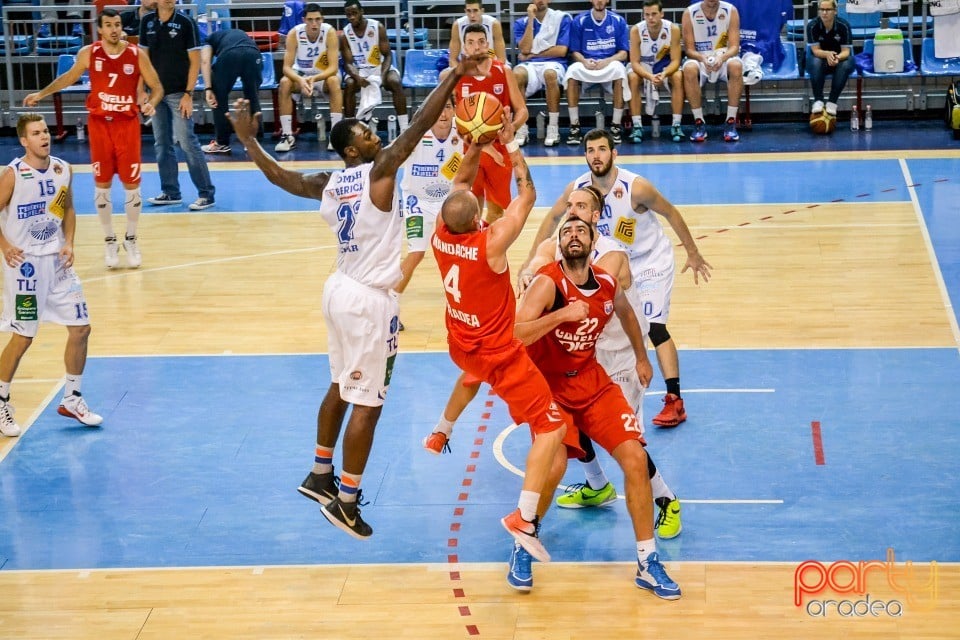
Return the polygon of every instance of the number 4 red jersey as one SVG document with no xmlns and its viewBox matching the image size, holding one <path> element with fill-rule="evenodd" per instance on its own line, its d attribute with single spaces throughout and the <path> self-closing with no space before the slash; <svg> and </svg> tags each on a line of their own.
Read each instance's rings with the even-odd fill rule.
<svg viewBox="0 0 960 640">
<path fill-rule="evenodd" d="M 110 118 L 135 118 L 139 112 L 137 101 L 137 88 L 140 77 L 139 62 L 139 47 L 128 42 L 120 54 L 113 56 L 106 52 L 100 40 L 91 45 L 89 71 L 91 90 L 86 102 L 87 110 L 93 115 Z"/>
</svg>

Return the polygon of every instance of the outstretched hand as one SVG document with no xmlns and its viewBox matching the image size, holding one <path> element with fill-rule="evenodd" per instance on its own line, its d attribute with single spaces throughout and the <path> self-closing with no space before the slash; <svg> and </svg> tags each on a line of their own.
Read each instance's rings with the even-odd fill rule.
<svg viewBox="0 0 960 640">
<path fill-rule="evenodd" d="M 250 101 L 241 98 L 235 101 L 232 111 L 226 115 L 233 126 L 235 132 L 241 141 L 255 138 L 259 130 L 259 121 L 260 113 L 250 114 Z"/>
<path fill-rule="evenodd" d="M 503 106 L 502 126 L 498 133 L 499 140 L 506 145 L 513 141 L 516 133 L 512 119 L 513 115 L 512 109 L 508 106 Z"/>
<path fill-rule="evenodd" d="M 480 54 L 476 54 L 471 56 L 461 56 L 456 68 L 457 73 L 461 75 L 472 76 L 477 74 L 479 66 L 489 58 L 489 52 L 485 52 Z"/>
</svg>

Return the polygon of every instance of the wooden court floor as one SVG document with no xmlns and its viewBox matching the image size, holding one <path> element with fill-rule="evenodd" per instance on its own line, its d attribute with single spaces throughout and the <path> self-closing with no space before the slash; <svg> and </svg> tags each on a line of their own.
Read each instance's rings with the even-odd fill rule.
<svg viewBox="0 0 960 640">
<path fill-rule="evenodd" d="M 7 638 L 414 638 L 497 638 L 522 640 L 574 638 L 926 638 L 960 637 L 960 566 L 940 564 L 938 600 L 932 610 L 907 609 L 902 617 L 814 618 L 792 605 L 795 564 L 773 563 L 674 562 L 668 566 L 685 593 L 679 602 L 663 602 L 634 588 L 630 563 L 537 565 L 537 589 L 520 596 L 504 586 L 505 564 L 369 565 L 43 571 L 0 571 L 0 637 Z M 695 287 L 689 274 L 677 275 L 670 325 L 681 349 L 957 347 L 956 329 L 933 268 L 916 209 L 909 203 L 825 203 L 814 209 L 796 206 L 797 214 L 779 216 L 790 203 L 682 207 L 683 212 L 716 276 L 710 284 Z M 322 221 L 311 213 L 145 215 L 142 221 L 143 267 L 137 271 L 103 269 L 99 226 L 92 215 L 78 221 L 78 266 L 94 321 L 90 356 L 224 353 L 253 354 L 323 352 L 327 345 L 319 305 L 324 279 L 334 269 L 335 242 Z M 45 325 L 25 359 L 12 388 L 22 425 L 59 394 L 64 331 Z M 436 266 L 429 254 L 402 299 L 403 351 L 446 349 Z M 514 268 L 521 262 L 545 209 L 539 208 L 510 256 Z M 16 445 L 14 439 L 2 439 L 0 457 Z M 877 598 L 892 595 L 880 588 L 870 592 Z"/>
</svg>

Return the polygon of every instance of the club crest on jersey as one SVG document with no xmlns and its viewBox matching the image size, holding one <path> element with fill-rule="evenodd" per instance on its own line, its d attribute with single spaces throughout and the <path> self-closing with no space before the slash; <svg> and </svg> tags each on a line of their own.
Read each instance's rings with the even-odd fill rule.
<svg viewBox="0 0 960 640">
<path fill-rule="evenodd" d="M 615 187 L 612 193 L 613 193 L 614 197 L 618 199 L 622 199 L 624 195 L 624 191 L 622 187 L 618 186 L 616 187 Z"/>
<path fill-rule="evenodd" d="M 604 312 L 606 315 L 610 315 L 613 311 L 613 302 L 611 301 L 605 301 L 604 304 Z"/>
<path fill-rule="evenodd" d="M 504 85 L 501 83 L 496 83 L 498 84 L 494 84 L 493 88 L 494 94 L 498 95 L 502 94 L 504 90 Z"/>
<path fill-rule="evenodd" d="M 62 165 L 58 163 L 54 163 L 53 166 L 53 170 L 55 174 L 60 175 L 63 173 L 63 169 Z"/>
<path fill-rule="evenodd" d="M 134 73 L 135 69 L 133 64 L 124 64 L 123 69 L 124 74 L 129 75 L 135 74 Z"/>
<path fill-rule="evenodd" d="M 94 67 L 95 67 L 95 71 L 100 72 L 102 71 L 103 61 L 99 59 L 96 59 Z"/>
</svg>

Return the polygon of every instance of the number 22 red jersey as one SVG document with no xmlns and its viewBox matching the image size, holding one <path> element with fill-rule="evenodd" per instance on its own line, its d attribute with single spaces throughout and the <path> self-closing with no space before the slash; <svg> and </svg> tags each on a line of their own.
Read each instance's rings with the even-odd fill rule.
<svg viewBox="0 0 960 640">
<path fill-rule="evenodd" d="M 563 271 L 559 261 L 539 269 L 538 274 L 551 278 L 555 284 L 557 302 L 553 310 L 581 299 L 589 305 L 589 315 L 581 321 L 563 323 L 527 347 L 529 354 L 539 368 L 549 380 L 553 376 L 575 376 L 594 366 L 599 367 L 595 357 L 596 342 L 613 313 L 617 284 L 613 276 L 595 266 L 591 267 L 594 281 L 600 286 L 593 289 L 580 288 L 569 279 Z"/>
<path fill-rule="evenodd" d="M 137 88 L 140 77 L 139 62 L 139 47 L 128 42 L 120 54 L 113 56 L 107 53 L 100 40 L 91 45 L 89 68 L 91 90 L 86 102 L 87 109 L 93 115 L 111 118 L 135 118 L 139 112 L 137 101 Z"/>
</svg>

